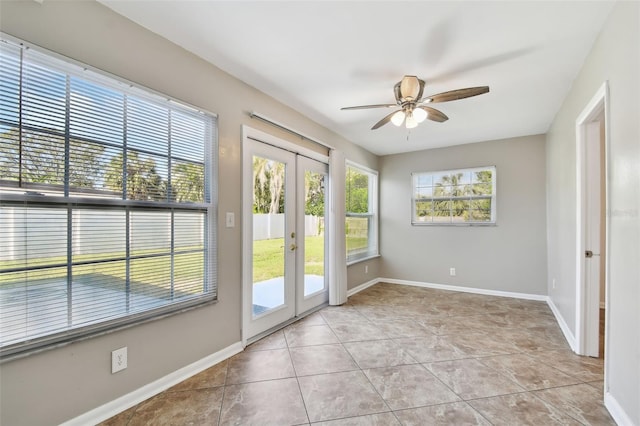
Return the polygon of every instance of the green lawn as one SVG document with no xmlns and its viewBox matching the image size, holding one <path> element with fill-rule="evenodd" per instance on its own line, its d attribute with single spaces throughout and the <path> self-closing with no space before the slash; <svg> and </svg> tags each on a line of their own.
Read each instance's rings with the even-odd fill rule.
<svg viewBox="0 0 640 426">
<path fill-rule="evenodd" d="M 284 275 L 284 259 L 283 254 L 286 247 L 287 251 L 290 248 L 285 246 L 283 238 L 253 241 L 253 282 L 259 282 Z M 324 236 L 305 237 L 305 274 L 324 275 Z"/>
<path fill-rule="evenodd" d="M 171 287 L 170 277 L 171 267 L 170 256 L 162 256 L 132 260 L 130 267 L 131 291 L 139 293 L 157 292 L 159 290 L 169 291 Z M 114 261 L 101 263 L 78 265 L 73 266 L 74 281 L 81 281 L 85 284 L 117 289 L 124 286 L 126 279 L 125 261 Z M 174 288 L 190 293 L 202 292 L 203 276 L 202 251 L 193 253 L 179 254 L 174 255 Z M 30 284 L 40 283 L 45 284 L 55 279 L 66 279 L 67 273 L 66 267 L 56 267 L 31 271 L 27 273 Z M 0 270 L 28 266 L 41 266 L 61 264 L 66 263 L 66 256 L 55 257 L 16 261 L 0 261 Z M 88 255 L 74 256 L 73 262 L 86 262 L 124 257 L 124 253 L 102 253 Z M 25 272 L 0 273 L 0 285 L 24 285 Z M 139 250 L 131 255 L 142 255 L 157 254 L 159 250 Z M 197 247 L 186 247 L 185 250 L 192 249 L 197 249 Z"/>
<path fill-rule="evenodd" d="M 147 292 L 152 287 L 170 289 L 170 256 L 132 260 L 130 271 L 133 292 L 138 286 L 140 292 Z M 253 262 L 254 276 L 253 283 L 284 275 L 284 238 L 266 240 L 254 241 L 254 257 Z M 106 286 L 121 285 L 125 280 L 125 261 L 74 266 L 74 275 L 78 278 L 82 276 L 103 277 L 95 285 Z M 176 287 L 198 287 L 197 282 L 202 283 L 202 253 L 189 253 L 175 256 L 174 264 L 175 276 Z M 305 237 L 305 274 L 324 275 L 324 236 Z M 67 272 L 65 267 L 29 271 L 29 281 L 34 282 L 43 282 L 47 280 L 65 278 Z M 105 253 L 89 255 L 74 256 L 74 262 L 83 262 L 122 257 L 124 253 Z M 2 273 L 0 277 L 0 285 L 15 284 L 22 285 L 24 281 L 24 273 Z M 66 257 L 59 257 L 28 260 L 28 266 L 42 266 L 66 263 Z M 367 248 L 367 239 L 360 237 L 349 237 L 346 242 L 348 250 Z M 25 266 L 25 261 L 1 261 L 0 270 Z M 153 254 L 154 250 L 138 251 L 136 255 Z M 114 283 L 109 284 L 107 277 L 112 277 Z M 145 291 L 141 287 L 148 287 Z"/>
</svg>

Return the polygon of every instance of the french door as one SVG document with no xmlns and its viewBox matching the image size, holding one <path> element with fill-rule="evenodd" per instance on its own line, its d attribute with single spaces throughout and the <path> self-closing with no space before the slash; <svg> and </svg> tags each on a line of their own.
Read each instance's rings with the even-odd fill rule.
<svg viewBox="0 0 640 426">
<path fill-rule="evenodd" d="M 328 301 L 326 221 L 326 188 L 328 169 L 326 164 L 268 144 L 247 138 L 243 146 L 243 198 L 243 341 L 248 340 Z"/>
</svg>

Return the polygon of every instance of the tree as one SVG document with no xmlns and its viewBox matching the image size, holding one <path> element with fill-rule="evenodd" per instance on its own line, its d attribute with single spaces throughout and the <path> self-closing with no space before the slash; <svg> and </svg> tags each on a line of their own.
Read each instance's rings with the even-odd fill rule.
<svg viewBox="0 0 640 426">
<path fill-rule="evenodd" d="M 204 175 L 204 166 L 200 164 L 185 163 L 181 163 L 173 166 L 172 181 L 171 188 L 174 200 L 178 202 L 203 202 L 205 180 Z"/>
<path fill-rule="evenodd" d="M 352 213 L 369 213 L 369 180 L 367 175 L 358 171 L 348 167 L 346 175 L 346 211 Z"/>
<path fill-rule="evenodd" d="M 305 174 L 305 215 L 311 215 L 320 217 L 324 217 L 325 213 L 325 201 L 324 182 L 325 176 L 320 173 L 316 173 L 307 171 Z"/>
<path fill-rule="evenodd" d="M 126 187 L 127 199 L 140 200 L 166 200 L 167 196 L 166 183 L 156 171 L 156 165 L 153 159 L 140 157 L 137 152 L 132 151 L 127 153 L 126 176 Z M 124 190 L 123 179 L 123 154 L 121 153 L 112 158 L 109 163 L 105 175 L 105 187 L 113 191 L 121 192 Z"/>
<path fill-rule="evenodd" d="M 55 185 L 65 185 L 65 138 L 48 132 L 40 132 L 23 129 L 21 135 L 17 128 L 13 128 L 0 134 L 0 179 L 4 180 Z M 102 146 L 72 138 L 69 141 L 69 186 L 74 188 L 95 189 L 102 176 L 102 165 L 100 159 L 106 148 Z"/>
<path fill-rule="evenodd" d="M 254 208 L 254 213 L 267 213 L 271 214 L 284 213 L 284 200 L 283 196 L 285 172 L 285 166 L 283 163 L 256 156 L 253 158 Z"/>
<path fill-rule="evenodd" d="M 469 208 L 468 201 L 455 198 L 462 197 L 470 193 L 469 185 L 464 185 L 460 183 L 464 175 L 463 173 L 456 173 L 442 176 L 439 182 L 437 182 L 434 188 L 434 216 L 448 216 L 459 217 L 465 215 Z"/>
</svg>

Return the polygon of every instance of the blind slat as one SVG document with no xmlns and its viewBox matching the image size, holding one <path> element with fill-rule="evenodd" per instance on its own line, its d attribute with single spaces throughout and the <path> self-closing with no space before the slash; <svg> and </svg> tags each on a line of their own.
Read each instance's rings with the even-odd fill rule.
<svg viewBox="0 0 640 426">
<path fill-rule="evenodd" d="M 4 40 L 0 41 L 0 193 L 9 195 L 0 199 L 0 237 L 3 249 L 0 253 L 0 355 L 17 353 L 184 307 L 186 303 L 204 302 L 216 297 L 215 260 L 206 254 L 215 252 L 215 240 L 206 235 L 211 229 L 213 195 L 204 192 L 216 186 L 206 181 L 213 165 L 205 155 L 214 143 L 215 118 L 163 98 L 38 51 Z M 121 201 L 108 206 L 95 201 L 119 195 Z M 36 201 L 30 187 L 42 192 Z M 145 201 L 134 206 L 126 200 Z"/>
</svg>

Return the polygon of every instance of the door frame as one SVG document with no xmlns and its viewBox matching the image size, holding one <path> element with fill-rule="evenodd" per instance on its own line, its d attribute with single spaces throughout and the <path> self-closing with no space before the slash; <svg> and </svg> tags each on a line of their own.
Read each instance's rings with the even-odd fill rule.
<svg viewBox="0 0 640 426">
<path fill-rule="evenodd" d="M 610 121 L 609 112 L 609 94 L 608 81 L 605 81 L 583 110 L 576 120 L 576 182 L 577 186 L 576 213 L 576 344 L 575 352 L 580 355 L 593 355 L 593 342 L 598 340 L 599 329 L 591 325 L 599 321 L 600 295 L 600 284 L 587 279 L 585 256 L 586 244 L 586 228 L 588 221 L 586 204 L 588 187 L 587 182 L 587 163 L 586 158 L 587 144 L 594 136 L 588 128 L 590 124 L 596 122 L 600 116 L 604 114 L 604 141 L 598 133 L 597 137 L 600 144 L 604 144 L 604 149 L 598 151 L 604 155 L 604 159 L 600 158 L 600 163 L 604 168 L 599 172 L 604 175 L 605 197 L 600 199 L 600 203 L 605 205 L 605 212 L 609 212 L 609 186 L 608 169 Z M 610 306 L 608 298 L 609 290 L 609 230 L 610 226 L 608 214 L 604 213 L 601 217 L 605 224 L 604 258 L 605 296 L 605 354 L 609 351 L 609 328 Z M 605 388 L 607 384 L 608 357 L 605 356 Z"/>
<path fill-rule="evenodd" d="M 243 238 L 246 242 L 242 248 L 243 280 L 243 296 L 242 300 L 243 324 L 243 329 L 249 339 L 295 317 L 296 313 L 295 285 L 296 281 L 295 266 L 297 255 L 295 247 L 296 219 L 296 155 L 288 151 L 250 139 L 243 146 L 243 175 L 242 196 L 244 201 L 242 214 L 243 220 Z M 284 187 L 284 224 L 281 253 L 284 266 L 282 281 L 282 304 L 278 305 L 258 314 L 254 314 L 253 304 L 255 287 L 253 277 L 253 264 L 254 234 L 252 201 L 254 192 L 252 166 L 254 155 L 273 161 L 285 164 Z"/>
<path fill-rule="evenodd" d="M 241 206 L 242 228 L 242 239 L 241 254 L 242 258 L 241 313 L 241 340 L 244 348 L 255 336 L 248 336 L 248 325 L 251 320 L 251 312 L 246 312 L 246 306 L 248 306 L 248 298 L 251 297 L 251 293 L 245 290 L 252 278 L 252 258 L 245 256 L 246 248 L 253 246 L 252 233 L 250 230 L 253 225 L 253 218 L 246 206 L 247 201 L 246 198 L 248 193 L 252 193 L 252 189 L 251 182 L 248 182 L 245 176 L 246 172 L 244 169 L 245 164 L 250 160 L 246 159 L 251 155 L 251 150 L 247 148 L 250 143 L 257 142 L 263 143 L 292 153 L 301 155 L 329 165 L 329 157 L 305 147 L 296 144 L 279 138 L 270 134 L 256 129 L 246 125 L 242 125 L 242 183 Z M 295 297 L 291 302 L 296 303 Z M 331 261 L 329 257 L 325 261 Z M 260 337 L 263 333 L 256 335 Z M 329 193 L 325 196 L 329 197 Z"/>
<path fill-rule="evenodd" d="M 296 233 L 298 237 L 298 241 L 305 243 L 299 244 L 296 253 L 296 266 L 303 266 L 296 269 L 296 283 L 302 283 L 295 296 L 296 304 L 296 314 L 298 314 L 310 311 L 323 304 L 328 302 L 329 269 L 327 263 L 329 262 L 328 243 L 328 226 L 330 223 L 328 211 L 329 211 L 329 182 L 328 164 L 322 163 L 304 156 L 298 155 L 296 159 L 296 183 L 304 182 L 306 170 L 324 173 L 325 177 L 325 185 L 324 198 L 325 212 L 323 257 L 325 266 L 324 275 L 324 284 L 323 291 L 318 291 L 305 297 L 305 258 L 306 254 L 305 212 L 304 203 L 306 202 L 304 185 L 298 185 L 296 188 L 297 193 L 296 202 Z"/>
</svg>

